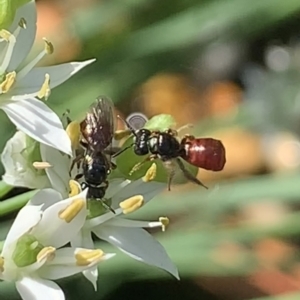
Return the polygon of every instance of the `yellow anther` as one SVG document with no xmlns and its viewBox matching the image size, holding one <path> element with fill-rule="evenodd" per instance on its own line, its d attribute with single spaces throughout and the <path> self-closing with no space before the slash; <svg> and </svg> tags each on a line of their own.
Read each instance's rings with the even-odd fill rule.
<svg viewBox="0 0 300 300">
<path fill-rule="evenodd" d="M 0 257 L 0 272 L 3 272 L 4 270 L 4 259 L 1 255 Z"/>
<path fill-rule="evenodd" d="M 26 29 L 27 25 L 27 23 L 25 19 L 23 18 L 21 18 L 18 24 L 21 28 Z"/>
<path fill-rule="evenodd" d="M 41 88 L 37 95 L 40 99 L 45 98 L 46 101 L 49 97 L 51 93 L 50 84 L 50 76 L 49 74 L 45 74 L 45 78 L 44 83 L 43 83 Z"/>
<path fill-rule="evenodd" d="M 33 162 L 33 167 L 38 170 L 42 170 L 52 167 L 52 165 L 47 162 Z"/>
<path fill-rule="evenodd" d="M 130 135 L 131 133 L 131 131 L 129 130 L 119 130 L 115 131 L 114 135 L 114 139 L 116 140 L 120 140 Z"/>
<path fill-rule="evenodd" d="M 147 171 L 143 178 L 142 178 L 144 182 L 148 182 L 154 180 L 154 179 L 156 176 L 157 171 L 157 167 L 155 163 L 153 163 L 149 169 Z"/>
<path fill-rule="evenodd" d="M 1 93 L 7 93 L 11 88 L 15 82 L 16 78 L 16 73 L 14 70 L 13 72 L 7 73 L 5 77 L 5 79 L 0 85 Z"/>
<path fill-rule="evenodd" d="M 69 197 L 72 197 L 77 195 L 81 192 L 81 188 L 80 184 L 76 181 L 74 180 L 70 180 L 69 183 L 70 190 Z"/>
<path fill-rule="evenodd" d="M 68 206 L 64 209 L 59 212 L 59 218 L 63 219 L 64 220 L 68 223 L 70 223 L 78 214 L 83 208 L 85 205 L 85 201 L 82 199 L 76 199 Z"/>
<path fill-rule="evenodd" d="M 8 42 L 12 35 L 10 32 L 4 29 L 0 30 L 0 38 L 1 38 Z"/>
<path fill-rule="evenodd" d="M 165 217 L 160 217 L 159 220 L 160 223 L 161 221 L 162 225 L 162 231 L 165 232 L 166 228 L 169 224 L 169 218 Z"/>
<path fill-rule="evenodd" d="M 43 38 L 43 39 L 45 43 L 45 48 L 44 48 L 47 54 L 52 54 L 54 52 L 54 48 L 52 43 L 45 38 Z"/>
<path fill-rule="evenodd" d="M 124 215 L 125 214 L 133 212 L 138 209 L 143 205 L 144 201 L 144 199 L 142 195 L 136 195 L 121 202 L 119 205 L 123 210 Z"/>
<path fill-rule="evenodd" d="M 36 260 L 37 258 L 37 262 L 40 262 L 45 259 L 48 261 L 50 261 L 54 259 L 55 255 L 56 248 L 50 246 L 43 248 L 38 254 Z"/>
<path fill-rule="evenodd" d="M 76 264 L 79 266 L 87 266 L 93 263 L 95 263 L 97 262 L 103 257 L 104 253 L 103 251 L 99 249 L 93 250 L 84 249 L 79 251 L 75 254 Z"/>
<path fill-rule="evenodd" d="M 71 121 L 73 122 L 69 123 L 66 129 L 66 133 L 67 133 L 71 141 L 71 144 L 73 149 L 77 149 L 79 148 L 80 138 L 81 138 L 80 123 L 76 121 Z"/>
</svg>

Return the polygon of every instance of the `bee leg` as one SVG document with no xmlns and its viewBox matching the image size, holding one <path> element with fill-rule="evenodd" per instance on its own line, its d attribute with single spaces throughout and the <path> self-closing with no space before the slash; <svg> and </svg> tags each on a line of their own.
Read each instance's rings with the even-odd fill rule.
<svg viewBox="0 0 300 300">
<path fill-rule="evenodd" d="M 182 161 L 178 158 L 176 160 L 179 167 L 183 173 L 186 178 L 190 181 L 202 186 L 207 189 L 209 188 L 206 186 L 199 180 L 188 171 L 185 167 Z"/>
<path fill-rule="evenodd" d="M 72 161 L 69 172 L 70 177 L 71 177 L 71 173 L 76 163 L 78 164 L 78 163 L 80 164 L 82 159 L 84 158 L 84 154 L 82 153 L 78 155 L 77 155 L 73 161 Z M 80 168 L 80 165 L 79 166 Z"/>
<path fill-rule="evenodd" d="M 147 157 L 142 161 L 136 164 L 129 173 L 130 176 L 135 172 L 139 170 L 142 166 L 145 163 L 149 161 L 152 161 L 158 158 L 158 156 L 154 154 L 152 155 L 150 155 Z"/>
<path fill-rule="evenodd" d="M 111 166 L 112 170 L 114 170 L 118 167 L 117 166 L 115 163 L 111 162 Z"/>
<path fill-rule="evenodd" d="M 168 174 L 168 191 L 171 191 L 171 184 L 175 175 L 175 166 L 173 160 L 165 160 L 167 161 L 163 161 L 163 163 Z"/>
<path fill-rule="evenodd" d="M 74 179 L 75 180 L 77 181 L 82 178 L 84 174 L 82 173 L 80 173 L 76 175 Z"/>
</svg>

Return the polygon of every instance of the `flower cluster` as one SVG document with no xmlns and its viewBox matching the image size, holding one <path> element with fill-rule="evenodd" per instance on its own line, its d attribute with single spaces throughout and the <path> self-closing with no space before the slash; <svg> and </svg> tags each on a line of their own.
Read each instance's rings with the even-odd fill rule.
<svg viewBox="0 0 300 300">
<path fill-rule="evenodd" d="M 78 173 L 79 166 L 70 171 L 76 149 L 71 127 L 64 128 L 60 119 L 47 105 L 45 101 L 49 98 L 51 89 L 61 84 L 77 72 L 94 61 L 93 59 L 82 62 L 74 62 L 48 67 L 34 67 L 44 56 L 52 53 L 54 48 L 50 41 L 45 39 L 45 48 L 29 62 L 23 63 L 33 45 L 36 31 L 36 11 L 34 0 L 24 3 L 16 10 L 13 21 L 9 28 L 0 28 L 0 107 L 17 128 L 15 135 L 7 142 L 1 156 L 5 171 L 3 179 L 9 185 L 28 188 L 37 190 L 36 194 L 19 212 L 4 242 L 0 258 L 0 280 L 14 282 L 18 291 L 23 299 L 46 299 L 65 299 L 64 294 L 60 287 L 53 281 L 81 272 L 93 285 L 96 291 L 98 276 L 98 263 L 113 257 L 115 253 L 105 253 L 96 247 L 92 237 L 92 233 L 100 239 L 106 241 L 134 259 L 165 270 L 175 277 L 179 278 L 177 269 L 160 243 L 155 240 L 144 228 L 160 227 L 164 231 L 169 221 L 165 216 L 154 222 L 131 220 L 127 216 L 146 204 L 165 188 L 165 184 L 154 180 L 157 172 L 156 164 L 152 164 L 142 178 L 131 181 L 119 175 L 110 179 L 105 195 L 111 209 L 107 209 L 102 201 L 92 200 L 88 197 L 88 189 L 83 189 L 79 183 L 73 180 Z"/>
</svg>

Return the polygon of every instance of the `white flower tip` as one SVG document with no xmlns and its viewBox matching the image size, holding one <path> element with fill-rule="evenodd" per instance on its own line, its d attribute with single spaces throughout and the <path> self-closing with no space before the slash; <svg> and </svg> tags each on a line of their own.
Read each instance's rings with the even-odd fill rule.
<svg viewBox="0 0 300 300">
<path fill-rule="evenodd" d="M 103 256 L 102 260 L 107 260 L 112 258 L 117 254 L 115 253 L 107 253 Z"/>
</svg>

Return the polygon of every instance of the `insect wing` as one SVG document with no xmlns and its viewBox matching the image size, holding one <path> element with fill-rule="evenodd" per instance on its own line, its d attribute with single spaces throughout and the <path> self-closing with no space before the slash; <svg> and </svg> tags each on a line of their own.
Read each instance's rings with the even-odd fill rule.
<svg viewBox="0 0 300 300">
<path fill-rule="evenodd" d="M 97 151 L 101 151 L 108 147 L 111 144 L 115 129 L 114 106 L 112 101 L 108 98 L 104 96 L 99 96 L 96 100 L 89 108 L 88 112 L 86 114 L 86 118 L 80 123 L 82 135 L 91 148 Z"/>
</svg>

